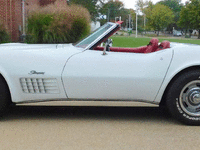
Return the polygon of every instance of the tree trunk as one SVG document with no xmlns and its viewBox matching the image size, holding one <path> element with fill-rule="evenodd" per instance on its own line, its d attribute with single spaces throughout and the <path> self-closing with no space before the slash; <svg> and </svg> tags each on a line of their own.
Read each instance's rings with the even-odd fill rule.
<svg viewBox="0 0 200 150">
<path fill-rule="evenodd" d="M 158 29 L 157 36 L 159 36 L 159 31 Z"/>
<path fill-rule="evenodd" d="M 191 32 L 189 30 L 189 36 L 191 39 Z"/>
<path fill-rule="evenodd" d="M 200 39 L 200 29 L 197 31 L 199 32 L 198 35 L 198 39 Z"/>
</svg>

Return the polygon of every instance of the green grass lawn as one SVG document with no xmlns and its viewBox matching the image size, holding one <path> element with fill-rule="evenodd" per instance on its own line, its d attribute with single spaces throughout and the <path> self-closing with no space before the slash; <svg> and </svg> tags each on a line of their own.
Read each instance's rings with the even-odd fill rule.
<svg viewBox="0 0 200 150">
<path fill-rule="evenodd" d="M 148 44 L 151 39 L 152 38 L 138 38 L 132 37 L 116 36 L 112 36 L 111 39 L 113 39 L 113 47 L 138 47 L 143 46 Z M 163 40 L 167 40 L 171 42 L 185 43 L 196 44 L 200 45 L 200 38 L 199 40 L 197 39 L 176 39 L 170 38 L 172 39 L 168 38 L 159 38 L 158 36 L 159 42 L 162 42 Z"/>
</svg>

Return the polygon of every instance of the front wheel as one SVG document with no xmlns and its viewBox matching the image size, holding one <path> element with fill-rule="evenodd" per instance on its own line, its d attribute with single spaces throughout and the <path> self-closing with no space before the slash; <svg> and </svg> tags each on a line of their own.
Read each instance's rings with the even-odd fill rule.
<svg viewBox="0 0 200 150">
<path fill-rule="evenodd" d="M 178 120 L 185 124 L 192 125 L 200 125 L 200 71 L 196 70 L 186 72 L 179 76 L 170 86 L 168 92 L 167 90 L 166 103 L 167 107 L 170 113 Z"/>
<path fill-rule="evenodd" d="M 8 107 L 11 103 L 11 101 L 10 92 L 7 84 L 5 80 L 1 77 L 0 78 L 0 115 L 6 111 Z"/>
</svg>

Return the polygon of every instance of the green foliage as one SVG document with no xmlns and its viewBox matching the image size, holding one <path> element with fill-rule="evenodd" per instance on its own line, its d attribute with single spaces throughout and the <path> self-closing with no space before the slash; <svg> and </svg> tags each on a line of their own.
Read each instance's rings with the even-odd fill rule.
<svg viewBox="0 0 200 150">
<path fill-rule="evenodd" d="M 190 36 L 189 35 L 185 35 L 185 38 L 190 38 Z"/>
<path fill-rule="evenodd" d="M 144 15 L 137 14 L 137 29 L 139 33 L 141 33 L 145 31 L 146 30 L 144 26 Z M 134 10 L 130 9 L 130 12 L 133 23 L 133 29 L 136 29 L 136 14 Z"/>
<path fill-rule="evenodd" d="M 70 5 L 71 4 L 75 4 L 80 5 L 88 9 L 89 12 L 91 16 L 91 18 L 94 22 L 95 20 L 98 15 L 97 4 L 98 0 L 69 0 Z"/>
<path fill-rule="evenodd" d="M 131 16 L 133 23 L 133 27 L 135 30 L 136 26 L 136 15 L 135 10 L 131 9 L 130 8 L 129 13 Z M 143 20 L 139 18 L 141 18 L 138 14 L 138 18 L 137 21 L 139 26 L 141 24 L 141 20 Z M 128 18 L 127 17 L 127 19 L 128 19 Z"/>
<path fill-rule="evenodd" d="M 178 22 L 178 26 L 182 28 L 189 29 L 189 28 L 191 25 L 189 21 L 188 23 L 189 19 L 189 9 L 185 7 L 184 6 L 181 10 L 180 14 L 180 18 Z"/>
<path fill-rule="evenodd" d="M 137 0 L 136 4 L 137 8 L 138 6 L 140 10 L 143 14 L 145 11 L 145 6 L 146 8 L 149 4 L 149 2 L 145 0 Z"/>
<path fill-rule="evenodd" d="M 38 14 L 36 15 L 32 15 L 32 16 L 28 18 L 28 30 L 29 36 L 27 38 L 27 42 L 36 43 L 48 43 L 49 40 L 49 43 L 52 43 L 54 39 L 53 40 L 49 34 L 51 34 L 48 30 L 48 28 L 51 24 L 53 20 L 53 15 L 51 14 Z"/>
<path fill-rule="evenodd" d="M 109 0 L 107 3 L 103 4 L 103 5 L 100 10 L 100 13 L 103 14 L 109 15 L 110 19 L 109 17 L 109 20 L 114 21 L 115 21 L 115 17 L 119 17 L 120 15 L 120 11 L 124 6 L 123 2 L 119 1 L 117 1 Z"/>
<path fill-rule="evenodd" d="M 10 38 L 8 33 L 6 29 L 2 23 L 0 21 L 0 43 L 6 43 L 10 41 Z"/>
<path fill-rule="evenodd" d="M 184 8 L 182 8 L 180 16 L 179 25 L 180 26 L 186 29 L 196 29 L 200 32 L 200 0 L 190 0 L 190 4 L 189 2 Z M 199 40 L 200 38 L 200 34 L 198 36 Z"/>
<path fill-rule="evenodd" d="M 121 20 L 125 22 L 120 26 L 125 27 L 126 27 L 126 21 L 128 18 L 128 14 L 130 14 L 132 10 L 133 12 L 134 10 L 127 9 L 122 7 L 121 9 L 117 11 L 116 9 L 114 16 L 113 14 L 113 16 L 117 17 L 121 17 Z M 108 15 L 108 11 L 111 12 L 109 11 L 113 11 L 111 10 L 102 9 L 100 10 L 102 14 L 107 15 Z M 99 20 L 101 24 L 102 25 L 106 23 L 107 21 L 107 19 L 99 19 Z M 110 18 L 111 21 L 115 21 L 115 18 L 113 17 Z M 134 17 L 135 19 L 135 16 Z"/>
<path fill-rule="evenodd" d="M 136 5 L 138 8 L 143 14 L 144 15 L 140 16 L 138 14 L 138 19 L 142 18 L 141 19 L 141 23 L 137 24 L 142 27 L 139 27 L 144 30 L 145 30 L 145 22 L 144 24 L 146 16 L 145 13 L 146 7 L 148 7 L 150 5 L 151 1 L 143 0 L 137 0 Z"/>
<path fill-rule="evenodd" d="M 125 22 L 120 26 L 125 27 L 126 25 L 126 21 L 128 18 L 128 14 L 130 14 L 132 10 L 133 12 L 134 10 L 123 8 L 121 8 L 119 12 L 117 17 L 121 16 L 121 20 Z M 133 19 L 133 18 L 132 17 L 132 19 Z"/>
<path fill-rule="evenodd" d="M 167 29 L 172 31 L 174 26 L 177 30 L 178 25 L 177 22 L 179 19 L 181 10 L 183 6 L 183 3 L 182 5 L 181 0 L 163 0 L 159 2 L 158 3 L 169 7 L 172 11 L 174 15 L 174 22 L 169 25 L 168 25 Z"/>
<path fill-rule="evenodd" d="M 26 39 L 26 42 L 31 43 L 72 43 L 76 42 L 85 36 L 90 32 L 90 16 L 88 10 L 80 6 L 70 5 L 72 6 L 59 6 L 56 4 L 52 4 L 42 8 L 38 6 L 31 11 L 28 17 L 28 27 L 27 31 L 28 35 Z"/>
<path fill-rule="evenodd" d="M 145 31 L 143 27 L 142 26 L 138 26 L 137 28 L 139 33 L 141 33 Z"/>
<path fill-rule="evenodd" d="M 178 21 L 180 12 L 183 6 L 181 3 L 181 0 L 165 0 L 158 2 L 163 5 L 167 6 L 173 11 L 175 18 L 174 17 L 175 21 Z"/>
<path fill-rule="evenodd" d="M 90 31 L 90 26 L 88 24 L 87 20 L 86 20 L 83 18 L 77 18 L 73 23 L 71 29 L 69 33 L 69 37 L 72 39 L 67 39 L 71 42 L 69 43 L 74 43 L 72 42 L 77 41 L 85 37 Z M 80 34 L 81 33 L 83 34 Z"/>
<path fill-rule="evenodd" d="M 163 30 L 165 28 L 171 23 L 173 22 L 174 17 L 173 13 L 170 8 L 164 5 L 158 4 L 156 4 L 156 5 L 152 7 L 154 8 L 150 8 L 146 11 L 148 12 L 146 15 L 147 21 L 148 19 L 147 25 L 148 27 L 158 31 L 158 35 L 159 35 L 159 31 Z"/>
<path fill-rule="evenodd" d="M 191 3 L 186 6 L 187 9 L 188 7 L 189 19 L 191 22 L 191 26 L 194 28 L 199 29 L 200 27 L 200 0 L 191 0 Z"/>
</svg>

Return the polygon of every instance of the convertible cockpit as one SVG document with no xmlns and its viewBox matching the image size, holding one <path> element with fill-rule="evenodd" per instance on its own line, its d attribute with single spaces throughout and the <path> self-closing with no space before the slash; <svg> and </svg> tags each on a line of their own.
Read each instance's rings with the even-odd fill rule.
<svg viewBox="0 0 200 150">
<path fill-rule="evenodd" d="M 110 46 L 110 39 L 107 39 L 110 37 L 121 28 L 121 24 L 124 22 L 120 21 L 122 22 L 113 23 L 109 22 L 105 24 L 98 29 L 92 33 L 87 37 L 81 41 L 75 44 L 76 47 L 83 48 L 86 50 L 92 50 L 105 51 L 120 52 L 139 53 L 150 53 L 154 52 L 168 48 L 170 48 L 170 42 L 168 41 L 164 41 L 159 44 L 159 40 L 156 38 L 152 38 L 147 46 L 140 47 L 134 48 L 128 48 L 114 47 Z M 100 44 L 105 42 L 105 47 L 101 47 Z"/>
<path fill-rule="evenodd" d="M 116 52 L 121 52 L 136 53 L 150 53 L 158 51 L 165 49 L 170 48 L 170 42 L 168 41 L 162 41 L 159 45 L 159 40 L 156 38 L 152 38 L 147 46 L 144 46 L 136 48 L 129 48 L 113 47 L 109 47 L 109 51 Z M 104 49 L 104 47 L 103 47 L 98 46 L 93 49 L 96 50 L 103 51 Z"/>
</svg>

